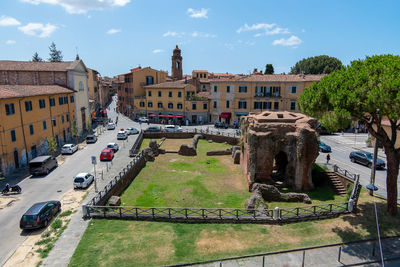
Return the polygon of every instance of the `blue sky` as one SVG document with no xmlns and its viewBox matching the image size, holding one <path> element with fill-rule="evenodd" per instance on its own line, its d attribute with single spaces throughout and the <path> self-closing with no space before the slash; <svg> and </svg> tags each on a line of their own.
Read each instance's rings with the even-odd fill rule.
<svg viewBox="0 0 400 267">
<path fill-rule="evenodd" d="M 48 46 L 54 41 L 66 60 L 74 60 L 77 49 L 80 56 L 88 67 L 98 70 L 104 76 L 111 76 L 124 73 L 139 65 L 170 71 L 172 51 L 177 43 L 182 50 L 184 74 L 191 74 L 193 69 L 205 69 L 211 72 L 250 73 L 254 68 L 263 69 L 267 63 L 273 64 L 276 73 L 289 72 L 291 67 L 298 61 L 304 58 L 324 54 L 338 58 L 345 64 L 368 55 L 385 54 L 399 54 L 400 48 L 400 1 L 372 1 L 368 0 L 338 1 L 254 1 L 218 0 L 208 1 L 172 0 L 168 1 L 106 0 L 0 0 L 0 60 L 30 60 L 35 51 L 44 59 L 48 59 Z"/>
</svg>

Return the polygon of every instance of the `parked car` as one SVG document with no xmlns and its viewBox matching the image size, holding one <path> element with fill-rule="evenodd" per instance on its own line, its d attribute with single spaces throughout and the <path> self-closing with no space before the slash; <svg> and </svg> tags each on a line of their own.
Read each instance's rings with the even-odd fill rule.
<svg viewBox="0 0 400 267">
<path fill-rule="evenodd" d="M 48 201 L 44 202 L 36 203 L 28 209 L 20 219 L 20 229 L 34 229 L 43 227 L 47 227 L 52 218 L 61 210 L 61 205 L 60 201 Z"/>
<path fill-rule="evenodd" d="M 359 163 L 369 167 L 370 168 L 372 167 L 373 163 L 373 154 L 369 152 L 359 151 L 354 151 L 350 153 L 349 157 L 351 161 L 352 162 Z M 385 167 L 385 162 L 382 160 L 378 158 L 377 159 L 376 164 L 376 168 L 379 169 L 384 169 Z"/>
<path fill-rule="evenodd" d="M 113 122 L 109 122 L 107 125 L 107 129 L 110 130 L 114 130 L 115 128 L 115 124 Z"/>
<path fill-rule="evenodd" d="M 222 128 L 227 129 L 228 127 L 229 126 L 225 123 L 221 122 L 215 122 L 214 127 L 217 128 Z"/>
<path fill-rule="evenodd" d="M 126 140 L 128 138 L 128 134 L 127 131 L 123 130 L 122 130 L 118 132 L 117 135 L 117 140 Z"/>
<path fill-rule="evenodd" d="M 49 155 L 44 155 L 46 156 L 40 156 L 33 159 L 29 162 L 29 170 L 30 174 L 34 175 L 47 174 L 54 168 L 58 166 L 57 160 L 53 157 Z"/>
<path fill-rule="evenodd" d="M 145 123 L 149 122 L 149 119 L 146 117 L 140 117 L 138 120 L 141 122 L 145 122 Z"/>
<path fill-rule="evenodd" d="M 119 149 L 119 147 L 117 143 L 108 143 L 106 148 L 109 149 L 113 150 L 114 153 L 118 151 Z"/>
<path fill-rule="evenodd" d="M 86 142 L 87 144 L 92 143 L 96 143 L 97 141 L 97 137 L 94 135 L 88 135 L 86 138 Z"/>
<path fill-rule="evenodd" d="M 92 174 L 88 173 L 78 173 L 74 178 L 74 189 L 83 188 L 81 189 L 89 187 L 92 182 L 94 181 L 94 177 Z"/>
<path fill-rule="evenodd" d="M 319 144 L 319 151 L 327 153 L 330 153 L 331 151 L 331 147 L 320 141 Z"/>
<path fill-rule="evenodd" d="M 166 125 L 164 128 L 165 131 L 168 132 L 182 132 L 182 128 L 176 125 Z"/>
<path fill-rule="evenodd" d="M 144 132 L 161 132 L 161 128 L 158 126 L 151 126 L 147 128 Z"/>
<path fill-rule="evenodd" d="M 139 133 L 139 129 L 138 131 L 137 129 L 132 127 L 133 128 L 127 128 L 126 130 L 128 134 L 128 135 L 137 134 Z"/>
<path fill-rule="evenodd" d="M 111 161 L 114 157 L 114 151 L 111 149 L 106 148 L 101 151 L 100 157 L 100 161 Z"/>
<path fill-rule="evenodd" d="M 78 150 L 78 146 L 74 144 L 65 144 L 61 149 L 61 154 L 72 154 Z"/>
</svg>

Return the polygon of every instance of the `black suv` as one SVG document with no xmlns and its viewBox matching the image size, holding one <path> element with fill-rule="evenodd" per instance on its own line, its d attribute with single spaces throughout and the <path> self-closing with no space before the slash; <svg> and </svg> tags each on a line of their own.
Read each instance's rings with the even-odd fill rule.
<svg viewBox="0 0 400 267">
<path fill-rule="evenodd" d="M 222 128 L 227 129 L 228 127 L 229 126 L 225 123 L 221 122 L 215 122 L 214 127 L 217 128 Z"/>
<path fill-rule="evenodd" d="M 47 202 L 42 202 L 34 204 L 33 206 L 28 209 L 22 217 L 20 221 L 20 229 L 34 229 L 44 227 L 46 227 L 51 220 L 61 209 L 61 205 L 60 201 L 45 201 Z"/>
</svg>

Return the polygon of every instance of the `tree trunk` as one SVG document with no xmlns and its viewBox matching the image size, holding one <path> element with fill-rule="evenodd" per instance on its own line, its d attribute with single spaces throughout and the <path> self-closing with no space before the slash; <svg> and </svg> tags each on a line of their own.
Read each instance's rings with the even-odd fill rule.
<svg viewBox="0 0 400 267">
<path fill-rule="evenodd" d="M 399 171 L 399 163 L 400 153 L 396 153 L 396 151 L 392 148 L 385 147 L 385 153 L 387 157 L 387 177 L 386 181 L 387 193 L 387 212 L 392 215 L 396 215 L 397 213 L 397 195 L 398 197 L 397 186 L 398 188 L 397 182 Z"/>
</svg>

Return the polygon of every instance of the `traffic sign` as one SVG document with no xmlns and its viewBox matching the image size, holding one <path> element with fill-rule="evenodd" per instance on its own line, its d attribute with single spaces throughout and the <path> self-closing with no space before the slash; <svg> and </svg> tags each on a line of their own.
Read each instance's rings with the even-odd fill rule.
<svg viewBox="0 0 400 267">
<path fill-rule="evenodd" d="M 91 156 L 92 164 L 96 165 L 97 164 L 96 157 L 97 156 Z"/>
</svg>

